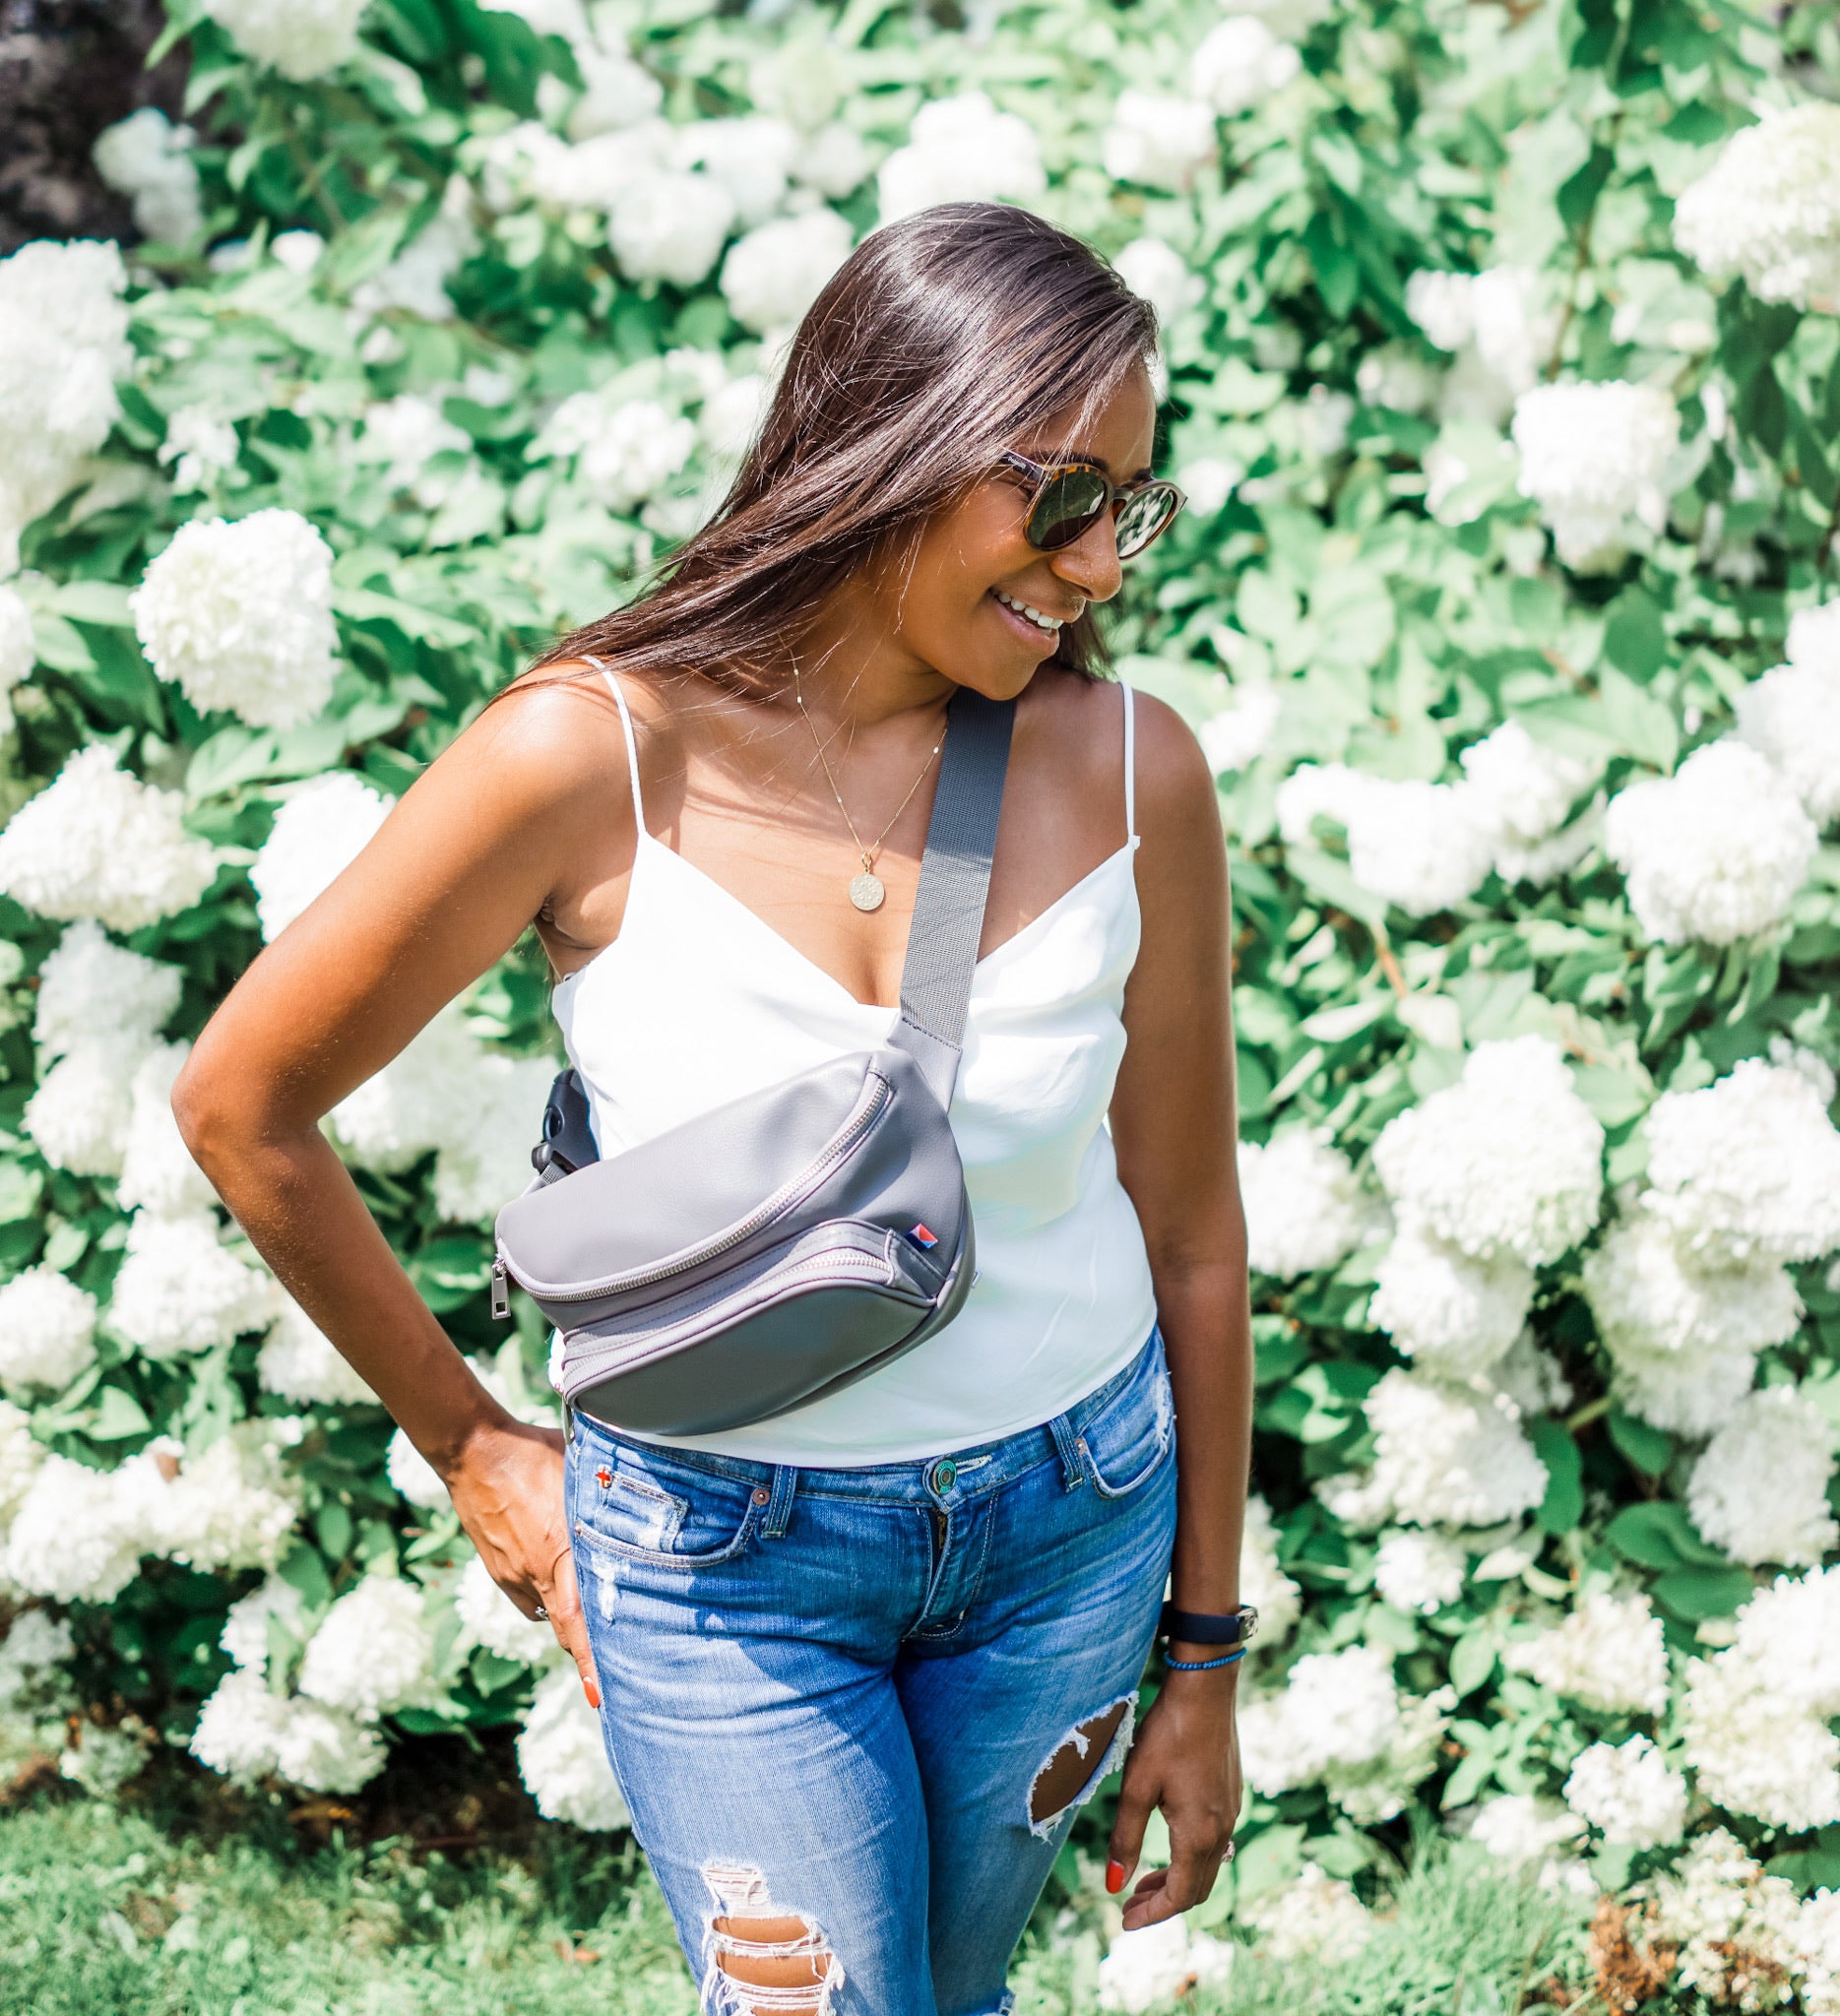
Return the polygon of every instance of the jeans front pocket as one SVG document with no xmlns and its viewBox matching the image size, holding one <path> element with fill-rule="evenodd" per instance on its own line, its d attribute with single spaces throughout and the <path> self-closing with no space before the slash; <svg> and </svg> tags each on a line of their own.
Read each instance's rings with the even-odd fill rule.
<svg viewBox="0 0 1840 2016">
<path fill-rule="evenodd" d="M 1156 1333 L 1123 1388 L 1080 1428 L 1077 1443 L 1087 1474 L 1101 1496 L 1112 1499 L 1125 1497 L 1145 1485 L 1171 1457 L 1174 1448 L 1173 1396 L 1160 1331 Z"/>
<path fill-rule="evenodd" d="M 592 1549 L 663 1567 L 692 1570 L 728 1561 L 742 1552 L 752 1539 L 764 1493 L 745 1479 L 690 1463 L 609 1432 L 578 1417 L 572 1463 L 571 1522 L 574 1534 Z"/>
</svg>

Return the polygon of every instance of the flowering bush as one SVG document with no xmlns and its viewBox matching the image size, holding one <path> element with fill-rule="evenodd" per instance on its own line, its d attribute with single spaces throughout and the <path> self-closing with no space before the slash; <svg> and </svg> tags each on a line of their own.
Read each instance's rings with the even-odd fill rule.
<svg viewBox="0 0 1840 2016">
<path fill-rule="evenodd" d="M 174 14 L 194 68 L 188 127 L 141 112 L 97 143 L 97 171 L 133 200 L 144 245 L 32 243 L 0 265 L 0 895 L 8 927 L 0 1061 L 0 1596 L 13 1617 L 0 1714 L 36 1730 L 71 1687 L 123 1701 L 231 1779 L 349 1792 L 420 1732 L 509 1724 L 542 1812 L 602 1829 L 624 1819 L 578 1688 L 475 1562 L 437 1480 L 232 1226 L 178 1142 L 166 1099 L 188 1041 L 236 975 L 365 844 L 421 767 L 539 643 L 618 599 L 721 494 L 797 315 L 877 220 L 959 196 L 1036 204 L 1110 253 L 1162 312 L 1167 462 L 1191 507 L 1132 574 L 1115 620 L 1125 675 L 1183 711 L 1213 762 L 1235 857 L 1237 1036 L 1258 1360 L 1257 1459 L 1245 1589 L 1267 1615 L 1244 1680 L 1248 1806 L 1234 1873 L 1186 1934 L 1121 1947 L 1102 1984 L 1119 2008 L 1218 1975 L 1230 1910 L 1279 1953 L 1353 1953 L 1386 1853 L 1424 1813 L 1557 1885 L 1609 1890 L 1678 1995 L 1736 2002 L 1756 1979 L 1840 2009 L 1840 1569 L 1831 1568 L 1840 1395 L 1840 115 L 1797 81 L 1835 54 L 1830 24 L 1601 0 L 1537 10 L 1421 0 L 1274 5 L 1038 0 L 952 16 L 799 3 L 765 18 L 626 0 L 376 6 L 219 0 Z M 518 1188 L 555 1048 L 539 952 L 527 941 L 325 1122 L 417 1288 L 511 1407 L 550 1418 L 541 1321 L 520 1296 L 509 1343 L 486 1316 L 490 1217 Z"/>
</svg>

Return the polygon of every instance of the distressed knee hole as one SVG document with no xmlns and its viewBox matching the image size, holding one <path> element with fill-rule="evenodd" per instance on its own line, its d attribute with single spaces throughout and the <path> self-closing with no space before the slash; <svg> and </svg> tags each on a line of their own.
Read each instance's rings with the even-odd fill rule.
<svg viewBox="0 0 1840 2016">
<path fill-rule="evenodd" d="M 764 1875 L 754 1866 L 709 1863 L 704 1870 L 715 1904 L 706 1934 L 703 2008 L 727 2016 L 829 2016 L 835 1991 L 844 1982 L 844 1972 L 824 1935 L 807 1915 L 782 1912 L 772 1901 Z"/>
<path fill-rule="evenodd" d="M 1031 1789 L 1027 1815 L 1032 1832 L 1045 1836 L 1067 1811 L 1084 1802 L 1111 1771 L 1129 1745 L 1134 1718 L 1135 1694 L 1124 1696 L 1071 1731 L 1039 1770 Z"/>
</svg>

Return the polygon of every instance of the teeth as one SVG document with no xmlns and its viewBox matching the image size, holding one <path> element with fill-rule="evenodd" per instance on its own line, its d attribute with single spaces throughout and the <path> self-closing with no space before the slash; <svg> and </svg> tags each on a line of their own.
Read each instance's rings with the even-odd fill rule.
<svg viewBox="0 0 1840 2016">
<path fill-rule="evenodd" d="M 1046 632 L 1056 632 L 1061 626 L 1059 621 L 1048 617 L 1034 607 L 1000 591 L 993 591 L 996 599 L 1034 623 Z"/>
</svg>

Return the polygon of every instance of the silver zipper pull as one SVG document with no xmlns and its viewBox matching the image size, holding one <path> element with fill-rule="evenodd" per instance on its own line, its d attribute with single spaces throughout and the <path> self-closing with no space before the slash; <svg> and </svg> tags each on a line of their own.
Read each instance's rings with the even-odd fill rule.
<svg viewBox="0 0 1840 2016">
<path fill-rule="evenodd" d="M 495 1257 L 491 1270 L 490 1296 L 490 1312 L 493 1319 L 508 1319 L 510 1315 L 508 1285 L 508 1271 L 502 1257 Z"/>
</svg>

